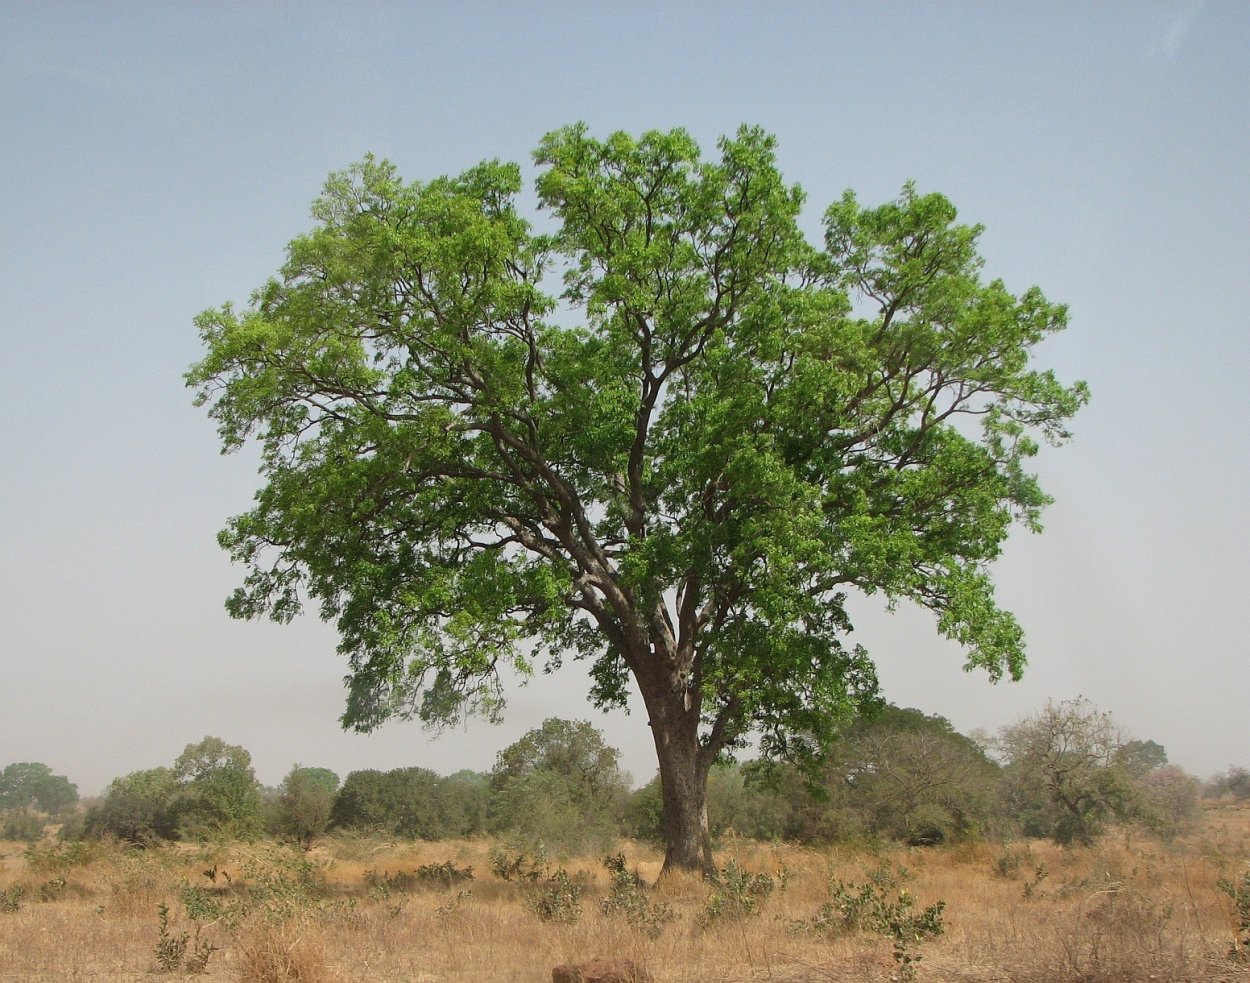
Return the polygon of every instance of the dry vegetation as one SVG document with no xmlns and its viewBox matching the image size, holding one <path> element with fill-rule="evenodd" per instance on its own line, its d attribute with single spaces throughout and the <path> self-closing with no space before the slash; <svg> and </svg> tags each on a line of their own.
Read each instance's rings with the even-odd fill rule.
<svg viewBox="0 0 1250 983">
<path fill-rule="evenodd" d="M 712 887 L 694 877 L 664 880 L 645 901 L 672 906 L 672 920 L 631 921 L 600 906 L 612 887 L 610 875 L 597 860 L 552 861 L 585 886 L 580 919 L 560 923 L 539 917 L 541 881 L 503 880 L 491 873 L 491 842 L 388 843 L 356 837 L 329 838 L 309 854 L 269 844 L 170 847 L 141 851 L 91 845 L 0 843 L 0 980 L 151 981 L 166 963 L 179 978 L 203 963 L 201 979 L 325 983 L 389 981 L 549 980 L 552 965 L 603 955 L 634 959 L 660 981 L 824 981 L 905 979 L 909 969 L 895 960 L 891 938 L 882 931 L 833 932 L 816 921 L 833 878 L 852 889 L 872 884 L 873 871 L 906 869 L 908 877 L 878 893 L 894 903 L 904 887 L 915 900 L 913 914 L 941 899 L 944 933 L 909 946 L 919 980 L 1250 980 L 1250 970 L 1229 958 L 1235 930 L 1232 899 L 1216 886 L 1220 876 L 1240 878 L 1250 862 L 1250 808 L 1209 808 L 1200 833 L 1168 845 L 1137 836 L 1108 838 L 1095 848 L 1065 850 L 1043 843 L 962 846 L 945 849 L 813 850 L 732 840 L 721 844 L 718 861 L 771 875 L 774 887 L 752 914 L 707 918 Z M 419 867 L 473 868 L 473 880 L 427 884 L 415 875 Z M 659 854 L 629 842 L 622 845 L 628 866 L 645 874 L 658 868 Z M 548 914 L 571 914 L 562 897 Z M 168 923 L 162 932 L 159 909 L 167 905 Z"/>
</svg>

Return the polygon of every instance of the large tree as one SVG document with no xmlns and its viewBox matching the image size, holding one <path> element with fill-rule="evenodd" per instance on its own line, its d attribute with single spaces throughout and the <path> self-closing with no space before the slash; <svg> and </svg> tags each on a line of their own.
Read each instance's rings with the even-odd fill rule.
<svg viewBox="0 0 1250 983">
<path fill-rule="evenodd" d="M 442 724 L 467 712 L 499 713 L 502 667 L 556 666 L 568 655 L 588 660 L 597 707 L 622 706 L 634 684 L 647 708 L 660 766 L 670 866 L 708 867 L 705 779 L 716 756 L 756 733 L 766 754 L 818 752 L 857 705 L 876 696 L 874 666 L 861 647 L 846 645 L 850 591 L 918 601 L 991 677 L 1020 674 L 1025 657 L 1018 623 L 995 603 L 987 569 L 1016 520 L 1034 529 L 1047 499 L 1026 466 L 1042 438 L 1058 442 L 1086 393 L 1030 366 L 1031 348 L 1065 324 L 1066 312 L 1033 288 L 1016 297 L 1000 281 L 981 282 L 977 227 L 959 225 L 947 199 L 906 187 L 896 202 L 865 209 L 849 191 L 825 212 L 823 249 L 800 231 L 801 190 L 782 181 L 771 136 L 749 127 L 719 142 L 719 159 L 706 159 L 685 131 L 597 139 L 575 125 L 547 135 L 536 152 L 539 226 L 521 217 L 521 168 L 494 160 L 431 182 L 404 183 L 391 165 L 370 158 L 329 180 L 313 211 L 316 227 L 293 241 L 279 277 L 257 290 L 247 310 L 207 310 L 197 321 L 207 354 L 187 374 L 230 451 L 258 437 L 264 483 L 251 510 L 230 521 L 221 542 L 249 572 L 227 606 L 234 616 L 291 619 L 308 597 L 336 624 L 350 669 L 345 726 L 365 731 L 396 715 Z"/>
<path fill-rule="evenodd" d="M 78 802 L 77 786 L 69 781 L 67 777 L 55 775 L 46 764 L 34 762 L 16 762 L 6 766 L 0 773 L 0 809 L 25 809 L 34 807 L 46 813 L 55 814 L 65 811 Z"/>
</svg>

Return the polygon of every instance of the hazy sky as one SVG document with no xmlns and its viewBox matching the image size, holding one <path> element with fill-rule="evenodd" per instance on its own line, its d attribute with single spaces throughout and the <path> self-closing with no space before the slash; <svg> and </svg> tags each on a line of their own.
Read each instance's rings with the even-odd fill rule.
<svg viewBox="0 0 1250 983">
<path fill-rule="evenodd" d="M 505 725 L 475 724 L 437 738 L 401 722 L 364 737 L 339 731 L 344 669 L 332 630 L 309 618 L 289 627 L 230 621 L 222 601 L 240 577 L 214 539 L 227 517 L 247 508 L 257 483 L 254 455 L 219 456 L 215 428 L 182 385 L 183 371 L 201 355 L 192 317 L 229 299 L 240 303 L 277 268 L 326 176 L 371 152 L 391 158 L 409 180 L 458 171 L 490 156 L 523 162 L 547 130 L 582 119 L 598 134 L 686 126 L 706 148 L 745 121 L 776 133 L 782 170 L 809 193 L 809 225 L 848 186 L 867 204 L 892 198 L 906 179 L 951 197 L 965 221 L 983 223 L 987 270 L 1017 292 L 1034 283 L 1071 308 L 1071 328 L 1042 351 L 1064 380 L 1087 379 L 1093 402 L 1074 421 L 1075 441 L 1037 459 L 1044 485 L 1056 498 L 1041 536 L 1017 532 L 996 572 L 1002 600 L 1024 623 L 1031 661 L 1023 683 L 991 685 L 914 610 L 887 616 L 865 605 L 855 637 L 877 657 L 887 698 L 947 717 L 961 730 L 995 730 L 1052 699 L 1086 695 L 1136 736 L 1162 742 L 1174 761 L 1204 776 L 1250 759 L 1245 613 L 1250 605 L 1250 395 L 1250 3 L 1223 2 L 989 4 L 881 3 L 77 4 L 0 1 L 0 761 L 43 761 L 93 795 L 119 774 L 166 763 L 208 733 L 249 748 L 263 782 L 275 784 L 295 761 L 346 772 L 363 767 L 489 768 L 497 751 L 548 716 L 584 717 L 604 728 L 638 781 L 655 771 L 644 715 L 595 715 L 576 665 L 514 691 Z"/>
</svg>

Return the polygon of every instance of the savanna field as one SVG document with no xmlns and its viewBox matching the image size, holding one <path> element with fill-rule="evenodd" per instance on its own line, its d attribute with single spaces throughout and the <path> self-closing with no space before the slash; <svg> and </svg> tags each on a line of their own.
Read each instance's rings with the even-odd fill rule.
<svg viewBox="0 0 1250 983">
<path fill-rule="evenodd" d="M 780 846 L 725 836 L 718 845 L 719 884 L 680 874 L 654 882 L 663 855 L 651 847 L 622 840 L 614 870 L 600 857 L 548 857 L 517 853 L 490 839 L 415 843 L 343 834 L 324 837 L 309 851 L 267 841 L 168 845 L 144 849 L 93 842 L 0 842 L 0 981 L 129 981 L 190 976 L 213 980 L 361 983 L 368 981 L 550 981 L 553 966 L 601 957 L 629 961 L 656 981 L 1022 980 L 1250 980 L 1250 806 L 1207 803 L 1197 829 L 1167 844 L 1140 833 L 1110 834 L 1091 847 L 1063 848 L 1044 841 L 985 842 L 937 848 Z"/>
</svg>

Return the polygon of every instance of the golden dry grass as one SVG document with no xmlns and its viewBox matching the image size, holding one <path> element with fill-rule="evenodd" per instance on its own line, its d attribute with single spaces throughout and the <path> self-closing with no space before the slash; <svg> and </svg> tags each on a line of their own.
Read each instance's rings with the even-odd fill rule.
<svg viewBox="0 0 1250 983">
<path fill-rule="evenodd" d="M 300 888 L 301 857 L 269 845 L 185 846 L 140 852 L 105 849 L 70 862 L 44 851 L 27 855 L 23 844 L 0 842 L 0 891 L 24 890 L 18 911 L 0 911 L 0 981 L 150 981 L 157 970 L 158 904 L 169 904 L 172 932 L 215 947 L 201 980 L 322 983 L 549 980 L 552 966 L 598 955 L 628 958 L 647 968 L 659 983 L 727 981 L 886 981 L 898 975 L 888 939 L 869 933 L 835 936 L 794 929 L 827 901 L 830 876 L 859 885 L 884 859 L 911 872 L 906 884 L 920 907 L 943 899 L 946 933 L 920 946 L 919 980 L 1022 981 L 1250 980 L 1250 971 L 1227 960 L 1232 928 L 1230 900 L 1215 887 L 1219 875 L 1239 875 L 1250 860 L 1250 808 L 1212 808 L 1201 830 L 1177 844 L 1110 838 L 1092 850 L 1065 850 L 1043 843 L 968 846 L 934 850 L 813 850 L 732 840 L 722 845 L 717 860 L 771 873 L 779 885 L 754 917 L 707 923 L 702 915 L 711 888 L 699 878 L 675 875 L 659 883 L 652 898 L 671 905 L 677 916 L 655 937 L 599 910 L 610 879 L 596 859 L 573 860 L 565 866 L 588 879 L 582 918 L 572 925 L 543 922 L 525 904 L 532 888 L 490 874 L 490 842 L 390 843 L 357 838 L 329 839 L 308 856 L 320 885 L 313 897 Z M 410 874 L 419 865 L 448 862 L 474 868 L 475 880 L 448 888 L 388 889 L 385 875 Z M 198 940 L 184 900 L 187 885 L 220 910 L 217 918 L 202 917 Z M 661 859 L 650 847 L 622 844 L 629 864 L 647 867 Z M 1011 849 L 1021 857 L 1014 870 L 997 862 Z"/>
</svg>

